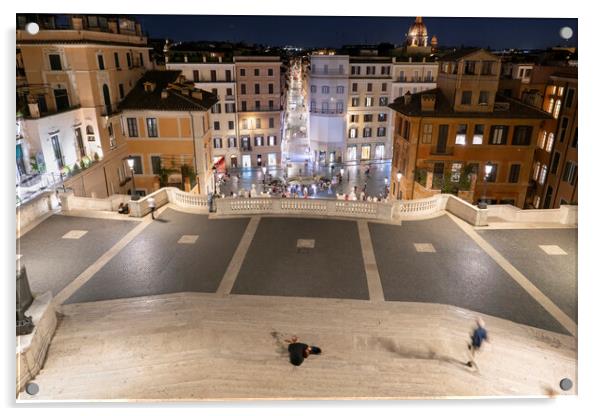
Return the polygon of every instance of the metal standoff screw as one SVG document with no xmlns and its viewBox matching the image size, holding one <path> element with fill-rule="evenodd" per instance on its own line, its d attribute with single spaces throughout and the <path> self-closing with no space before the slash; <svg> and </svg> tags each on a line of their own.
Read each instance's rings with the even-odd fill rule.
<svg viewBox="0 0 602 416">
<path fill-rule="evenodd" d="M 26 386 L 25 391 L 30 395 L 36 395 L 39 391 L 39 386 L 35 383 L 28 383 Z"/>
<path fill-rule="evenodd" d="M 571 389 L 573 385 L 572 381 L 568 378 L 563 378 L 560 382 L 560 387 L 563 391 L 567 391 Z"/>
</svg>

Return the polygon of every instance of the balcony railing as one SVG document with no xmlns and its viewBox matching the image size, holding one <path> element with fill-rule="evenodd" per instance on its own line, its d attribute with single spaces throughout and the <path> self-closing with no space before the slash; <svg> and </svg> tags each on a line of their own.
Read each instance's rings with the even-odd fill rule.
<svg viewBox="0 0 602 416">
<path fill-rule="evenodd" d="M 452 155 L 454 150 L 454 146 L 448 146 L 444 149 L 439 149 L 435 147 L 431 148 L 430 154 L 433 155 Z"/>
<path fill-rule="evenodd" d="M 328 110 L 322 109 L 310 109 L 310 113 L 319 114 L 343 114 L 343 109 L 326 109 Z"/>
<path fill-rule="evenodd" d="M 399 77 L 394 81 L 396 82 L 417 83 L 431 83 L 435 82 L 435 78 L 433 77 Z"/>
<path fill-rule="evenodd" d="M 327 70 L 315 68 L 311 72 L 312 75 L 339 75 L 343 76 L 346 75 L 344 69 L 327 69 Z"/>
<path fill-rule="evenodd" d="M 267 106 L 269 107 L 252 107 L 244 109 L 239 109 L 239 112 L 277 112 L 282 110 L 281 106 L 275 106 L 271 107 Z"/>
</svg>

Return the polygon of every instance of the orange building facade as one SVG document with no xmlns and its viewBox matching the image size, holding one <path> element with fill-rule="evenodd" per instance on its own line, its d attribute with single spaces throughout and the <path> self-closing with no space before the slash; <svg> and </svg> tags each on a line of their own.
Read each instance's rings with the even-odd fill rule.
<svg viewBox="0 0 602 416">
<path fill-rule="evenodd" d="M 391 178 L 391 196 L 400 199 L 412 199 L 426 197 L 442 191 L 455 193 L 472 203 L 479 202 L 512 204 L 522 208 L 525 204 L 530 187 L 531 168 L 538 135 L 549 115 L 544 112 L 511 99 L 497 95 L 500 65 L 498 57 L 482 50 L 462 51 L 441 59 L 437 88 L 416 94 L 407 94 L 390 105 L 395 114 L 393 154 Z"/>
</svg>

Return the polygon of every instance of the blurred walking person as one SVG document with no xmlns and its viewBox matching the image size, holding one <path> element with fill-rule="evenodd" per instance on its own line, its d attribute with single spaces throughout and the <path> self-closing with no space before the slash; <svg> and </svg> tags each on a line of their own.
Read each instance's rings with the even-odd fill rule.
<svg viewBox="0 0 602 416">
<path fill-rule="evenodd" d="M 471 342 L 468 346 L 470 353 L 470 360 L 465 364 L 469 367 L 474 367 L 478 368 L 475 359 L 477 353 L 480 349 L 484 341 L 490 341 L 484 322 L 482 318 L 478 317 L 476 321 L 477 327 L 473 331 L 471 337 Z"/>
</svg>

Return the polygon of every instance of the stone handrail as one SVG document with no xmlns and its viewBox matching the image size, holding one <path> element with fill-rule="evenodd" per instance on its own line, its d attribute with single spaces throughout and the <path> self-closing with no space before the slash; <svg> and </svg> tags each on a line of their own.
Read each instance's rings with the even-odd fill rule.
<svg viewBox="0 0 602 416">
<path fill-rule="evenodd" d="M 307 199 L 273 198 L 223 198 L 215 200 L 217 207 L 216 217 L 224 217 L 234 215 L 260 214 L 265 215 L 298 215 L 324 217 L 341 217 L 364 218 L 391 221 L 392 217 L 393 204 L 384 202 L 345 201 L 332 199 Z"/>
<path fill-rule="evenodd" d="M 177 206 L 184 208 L 198 209 L 199 212 L 208 213 L 208 202 L 206 197 L 203 197 L 198 194 L 188 193 L 173 187 L 165 187 L 167 188 L 162 188 L 150 194 L 135 201 L 133 200 L 128 202 L 130 209 L 130 216 L 135 217 L 142 217 L 150 213 L 150 209 L 148 205 L 148 200 L 151 196 L 155 199 L 156 209 L 168 203 L 172 203 Z"/>
<path fill-rule="evenodd" d="M 410 200 L 405 200 L 400 203 L 397 203 L 399 208 L 398 215 L 403 218 L 421 217 L 434 214 L 444 209 L 447 201 L 447 195 L 438 195 L 431 197 L 422 199 Z"/>
</svg>

